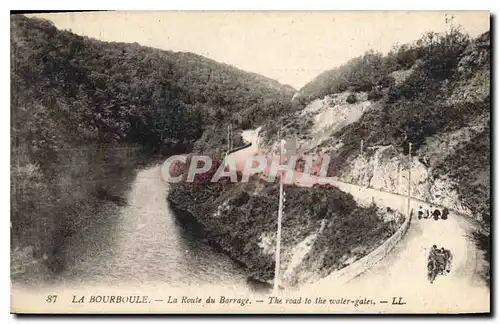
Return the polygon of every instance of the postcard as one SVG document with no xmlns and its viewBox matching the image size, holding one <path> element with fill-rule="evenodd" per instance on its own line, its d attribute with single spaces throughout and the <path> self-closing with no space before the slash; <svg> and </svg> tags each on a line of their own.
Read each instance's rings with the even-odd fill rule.
<svg viewBox="0 0 500 324">
<path fill-rule="evenodd" d="M 11 168 L 10 263 L 12 313 L 103 314 L 249 314 L 435 314 L 490 313 L 490 243 L 491 77 L 490 13 L 486 11 L 282 11 L 108 11 L 104 12 L 72 12 L 11 15 Z"/>
</svg>

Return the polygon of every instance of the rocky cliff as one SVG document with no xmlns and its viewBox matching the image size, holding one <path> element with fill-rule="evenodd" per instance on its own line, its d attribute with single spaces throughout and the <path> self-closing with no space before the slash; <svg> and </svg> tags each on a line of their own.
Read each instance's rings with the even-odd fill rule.
<svg viewBox="0 0 500 324">
<path fill-rule="evenodd" d="M 373 53 L 366 54 L 365 58 L 348 63 L 335 72 L 325 73 L 299 91 L 292 100 L 304 103 L 304 108 L 294 114 L 296 121 L 285 128 L 297 137 L 304 151 L 331 155 L 332 159 L 328 174 L 338 177 L 345 182 L 406 194 L 408 186 L 408 168 L 411 164 L 411 188 L 413 196 L 465 213 L 483 224 L 485 228 L 489 228 L 490 120 L 490 48 L 489 31 L 473 39 L 453 29 L 450 33 L 432 40 L 422 40 L 377 59 L 379 69 L 364 69 L 359 66 L 363 64 L 373 65 Z M 264 128 L 260 135 L 266 139 L 271 128 Z M 339 75 L 344 75 L 342 83 L 337 78 L 328 79 L 329 75 Z M 408 156 L 409 141 L 412 145 L 411 159 Z M 387 80 L 369 85 L 369 80 Z M 291 115 L 282 117 L 283 122 L 290 119 Z M 361 80 L 353 80 L 352 73 Z"/>
</svg>

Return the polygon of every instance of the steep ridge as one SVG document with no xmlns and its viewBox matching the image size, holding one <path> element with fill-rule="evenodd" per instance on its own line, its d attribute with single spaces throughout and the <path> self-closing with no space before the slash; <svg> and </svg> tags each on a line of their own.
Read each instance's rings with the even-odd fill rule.
<svg viewBox="0 0 500 324">
<path fill-rule="evenodd" d="M 409 49 L 390 54 L 385 58 L 388 74 L 393 80 L 390 86 L 383 88 L 374 86 L 371 90 L 371 100 L 355 92 L 351 94 L 373 108 L 363 113 L 361 117 L 334 131 L 319 145 L 310 151 L 332 154 L 332 161 L 329 173 L 347 182 L 395 192 L 396 187 L 406 188 L 405 181 L 408 142 L 412 142 L 412 184 L 416 197 L 467 213 L 482 223 L 485 228 L 489 227 L 489 168 L 490 74 L 489 31 L 473 40 L 453 29 L 449 34 L 430 40 L 425 38 Z M 413 55 L 413 63 L 401 70 L 392 71 L 391 57 L 396 55 L 396 61 L 409 52 Z M 374 95 L 377 91 L 382 95 L 379 99 Z M 360 103 L 352 104 L 354 111 Z M 309 90 L 314 82 L 304 88 Z M 342 105 L 337 105 L 334 109 L 341 109 Z"/>
<path fill-rule="evenodd" d="M 333 187 L 314 187 L 310 184 L 287 184 L 285 188 L 286 197 L 281 250 L 281 266 L 282 286 L 292 287 L 321 278 L 336 270 L 344 268 L 374 250 L 396 231 L 404 220 L 402 214 L 393 210 L 379 207 L 374 204 L 365 205 L 355 201 L 351 195 Z M 274 275 L 278 197 L 278 182 L 271 183 L 256 176 L 250 182 L 230 183 L 226 181 L 209 182 L 219 165 L 218 161 L 209 171 L 196 177 L 193 183 L 180 182 L 172 184 L 168 199 L 172 205 L 190 212 L 205 226 L 210 239 L 232 257 L 246 265 L 254 277 L 264 281 L 271 280 Z M 227 157 L 234 159 L 237 166 L 243 167 L 246 159 L 253 155 L 265 154 L 259 144 L 263 141 L 258 137 L 259 129 L 243 132 L 244 141 L 253 145 Z"/>
<path fill-rule="evenodd" d="M 470 225 L 464 235 L 468 238 L 473 237 L 481 259 L 488 259 L 489 249 L 488 241 L 490 222 L 490 51 L 489 31 L 472 40 L 455 29 L 448 34 L 431 38 L 425 37 L 414 45 L 403 47 L 397 52 L 390 53 L 385 59 L 388 67 L 394 54 L 398 61 L 410 57 L 409 63 L 398 70 L 388 68 L 388 75 L 393 78 L 388 87 L 374 85 L 370 90 L 369 100 L 353 86 L 343 93 L 329 93 L 322 101 L 332 96 L 352 95 L 374 108 L 364 112 L 362 116 L 338 130 L 331 131 L 324 141 L 308 151 L 332 155 L 329 173 L 344 182 L 367 188 L 379 189 L 385 192 L 406 195 L 408 186 L 408 142 L 412 142 L 411 173 L 412 197 L 437 206 L 446 207 L 459 213 L 460 217 L 471 218 L 474 222 L 464 221 Z M 313 89 L 325 89 L 316 85 L 318 79 L 299 91 L 294 100 L 298 100 Z M 356 112 L 359 102 L 346 102 L 327 109 L 347 109 L 350 104 Z M 481 269 L 483 279 L 489 282 L 489 268 Z M 303 111 L 315 105 L 320 99 L 314 99 Z M 319 80 L 328 83 L 323 75 Z M 329 81 L 335 85 L 338 81 L 334 79 Z"/>
<path fill-rule="evenodd" d="M 284 135 L 297 138 L 302 153 L 327 154 L 331 156 L 329 175 L 338 177 L 347 182 L 394 192 L 397 187 L 405 188 L 408 147 L 408 143 L 412 142 L 412 186 L 417 197 L 466 213 L 483 224 L 487 231 L 489 227 L 490 117 L 490 38 L 489 31 L 472 40 L 457 28 L 453 28 L 444 35 L 429 33 L 413 44 L 404 45 L 390 52 L 387 56 L 377 53 L 369 52 L 336 69 L 323 73 L 296 93 L 292 104 L 303 106 L 302 110 L 282 117 L 280 121 L 266 124 L 261 129 L 260 135 L 263 139 L 263 143 L 269 147 L 276 141 L 275 125 L 284 125 Z"/>
<path fill-rule="evenodd" d="M 227 145 L 226 136 L 220 136 L 227 123 L 232 122 L 236 140 L 241 128 L 254 126 L 292 109 L 290 101 L 295 91 L 292 87 L 280 84 L 274 80 L 193 54 L 167 51 L 131 44 L 104 42 L 80 36 L 65 30 L 59 30 L 49 21 L 28 18 L 21 15 L 11 15 L 11 218 L 12 248 L 16 262 L 30 265 L 33 258 L 51 273 L 61 272 L 79 256 L 64 253 L 68 241 L 79 234 L 90 224 L 101 223 L 101 214 L 113 216 L 117 208 L 127 203 L 125 197 L 138 166 L 155 162 L 173 153 Z"/>
</svg>

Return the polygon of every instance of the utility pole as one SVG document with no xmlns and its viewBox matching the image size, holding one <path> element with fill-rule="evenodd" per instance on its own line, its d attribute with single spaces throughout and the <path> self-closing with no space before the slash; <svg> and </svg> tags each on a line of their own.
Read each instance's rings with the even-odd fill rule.
<svg viewBox="0 0 500 324">
<path fill-rule="evenodd" d="M 401 185 L 402 179 L 401 166 L 398 162 L 398 174 L 397 189 L 397 193 L 400 194 L 401 194 Z"/>
<path fill-rule="evenodd" d="M 282 220 L 283 202 L 283 195 L 284 197 L 283 188 L 283 182 L 282 177 L 278 173 L 279 179 L 279 201 L 277 234 L 276 243 L 276 251 L 275 268 L 274 289 L 274 293 L 277 293 L 279 289 L 280 277 L 280 256 L 281 234 L 281 224 Z M 282 161 L 282 145 L 280 137 L 280 132 L 278 129 L 278 142 L 280 146 L 280 165 Z"/>
<path fill-rule="evenodd" d="M 233 138 L 232 128 L 232 124 L 230 122 L 229 126 L 230 134 L 230 150 L 234 149 L 233 148 L 232 142 Z"/>
<path fill-rule="evenodd" d="M 230 123 L 228 126 L 228 133 L 227 137 L 228 149 L 226 153 L 226 157 L 228 154 L 232 149 L 232 127 Z"/>
<path fill-rule="evenodd" d="M 228 147 L 226 154 L 226 157 L 229 152 L 231 148 L 230 145 L 230 125 L 228 125 L 227 139 Z"/>
<path fill-rule="evenodd" d="M 412 160 L 411 153 L 412 144 L 411 142 L 407 142 L 409 143 L 408 162 L 408 192 L 407 211 L 407 215 L 409 218 L 410 214 L 410 210 L 411 192 L 411 164 Z"/>
<path fill-rule="evenodd" d="M 364 142 L 362 138 L 360 141 L 360 157 L 363 158 L 363 148 Z M 368 161 L 366 161 L 365 166 L 366 173 L 369 172 L 368 166 Z M 366 186 L 368 189 L 370 186 L 370 181 L 367 182 Z M 373 174 L 375 173 L 375 169 L 373 169 Z"/>
<path fill-rule="evenodd" d="M 229 151 L 232 150 L 232 126 L 230 123 L 228 126 L 228 141 Z"/>
</svg>

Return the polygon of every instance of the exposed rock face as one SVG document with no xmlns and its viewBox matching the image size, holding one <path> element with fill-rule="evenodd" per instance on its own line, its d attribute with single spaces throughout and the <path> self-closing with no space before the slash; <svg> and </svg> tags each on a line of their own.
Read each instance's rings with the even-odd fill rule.
<svg viewBox="0 0 500 324">
<path fill-rule="evenodd" d="M 375 107 L 374 103 L 369 99 L 366 92 L 355 92 L 347 91 L 328 95 L 321 99 L 316 99 L 311 102 L 301 110 L 296 112 L 289 116 L 285 116 L 282 123 L 283 127 L 280 129 L 282 137 L 292 136 L 297 138 L 298 149 L 302 152 L 313 150 L 324 142 L 332 142 L 331 139 L 334 133 L 355 122 L 367 111 Z M 260 132 L 262 147 L 275 152 L 278 148 L 275 134 L 268 134 L 265 132 Z M 354 102 L 347 100 L 353 96 L 356 98 Z"/>
<path fill-rule="evenodd" d="M 386 147 L 374 148 L 374 153 L 369 157 L 359 157 L 354 159 L 349 167 L 346 168 L 340 179 L 345 182 L 405 195 L 408 193 L 408 157 L 400 155 L 391 145 Z M 471 210 L 465 207 L 459 198 L 458 194 L 454 188 L 454 184 L 452 180 L 444 177 L 436 179 L 430 174 L 429 169 L 420 162 L 416 157 L 412 157 L 411 164 L 411 193 L 412 197 L 438 204 L 460 212 L 471 214 Z"/>
</svg>

